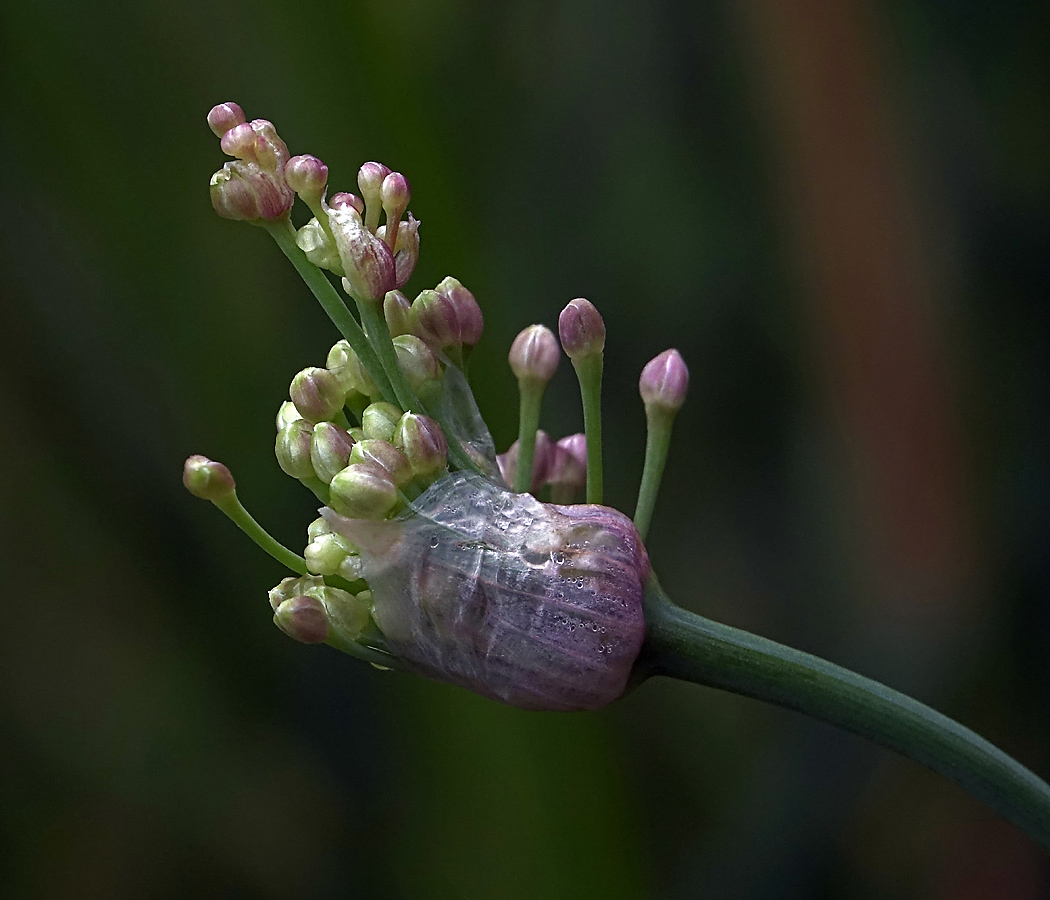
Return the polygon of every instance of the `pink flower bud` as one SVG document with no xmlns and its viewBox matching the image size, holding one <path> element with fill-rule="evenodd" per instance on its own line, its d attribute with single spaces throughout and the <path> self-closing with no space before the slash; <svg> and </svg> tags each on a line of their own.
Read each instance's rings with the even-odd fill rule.
<svg viewBox="0 0 1050 900">
<path fill-rule="evenodd" d="M 222 138 L 226 132 L 238 125 L 245 123 L 246 118 L 240 106 L 233 102 L 226 102 L 215 106 L 210 110 L 207 117 L 208 125 L 216 137 Z"/>
<path fill-rule="evenodd" d="M 462 345 L 471 347 L 477 344 L 483 333 L 483 318 L 481 310 L 473 294 L 456 279 L 448 275 L 436 287 L 437 292 L 448 298 L 455 312 L 459 333 L 459 341 Z"/>
<path fill-rule="evenodd" d="M 242 123 L 232 128 L 222 136 L 220 145 L 224 153 L 244 161 L 257 164 L 264 170 L 272 174 L 283 177 L 283 169 L 290 156 L 287 146 L 279 136 L 271 122 L 260 118 L 249 123 Z"/>
<path fill-rule="evenodd" d="M 410 197 L 410 187 L 407 179 L 400 172 L 392 172 L 383 179 L 381 187 L 381 200 L 386 217 L 385 240 L 389 247 L 394 250 L 398 233 L 400 219 L 407 209 Z"/>
<path fill-rule="evenodd" d="M 363 215 L 365 211 L 365 206 L 363 200 L 355 194 L 344 192 L 337 192 L 328 200 L 330 209 L 354 209 L 359 215 Z"/>
<path fill-rule="evenodd" d="M 326 484 L 330 483 L 333 477 L 348 464 L 354 442 L 348 432 L 330 422 L 319 422 L 313 429 L 310 453 L 311 465 L 318 478 Z"/>
<path fill-rule="evenodd" d="M 284 601 L 279 605 L 274 615 L 274 621 L 288 636 L 302 643 L 309 644 L 322 643 L 328 639 L 329 623 L 323 604 L 318 600 L 310 596 L 300 595 Z"/>
<path fill-rule="evenodd" d="M 399 421 L 391 442 L 402 451 L 408 459 L 414 473 L 419 477 L 429 479 L 444 471 L 447 464 L 448 444 L 442 429 L 436 421 L 426 416 L 410 413 L 406 413 Z"/>
<path fill-rule="evenodd" d="M 395 285 L 395 269 L 393 256 L 385 243 L 363 226 L 357 213 L 351 209 L 329 209 L 329 219 L 338 252 L 345 273 L 344 286 L 353 297 L 364 301 L 379 302 Z"/>
<path fill-rule="evenodd" d="M 366 217 L 365 224 L 369 231 L 374 232 L 378 224 L 380 215 L 382 211 L 382 183 L 390 172 L 389 168 L 379 162 L 366 162 L 361 167 L 358 174 L 358 185 L 366 207 Z"/>
<path fill-rule="evenodd" d="M 406 284 L 413 272 L 419 257 L 419 236 L 418 232 L 420 223 L 409 212 L 408 220 L 400 224 L 393 250 L 395 265 L 395 287 L 400 288 Z M 386 243 L 387 225 L 378 227 L 375 235 Z"/>
<path fill-rule="evenodd" d="M 562 488 L 571 493 L 583 489 L 586 484 L 586 437 L 582 432 L 561 439 L 556 443 L 548 476 L 548 483 Z"/>
<path fill-rule="evenodd" d="M 411 334 L 405 334 L 392 339 L 399 368 L 402 370 L 413 390 L 419 393 L 429 384 L 437 382 L 441 374 L 440 365 L 433 351 L 419 338 Z"/>
<path fill-rule="evenodd" d="M 311 155 L 300 155 L 290 159 L 284 167 L 284 175 L 286 183 L 297 194 L 312 208 L 319 205 L 327 184 L 328 174 L 328 167 L 316 157 Z"/>
<path fill-rule="evenodd" d="M 212 205 L 218 215 L 231 220 L 256 222 L 261 221 L 277 221 L 287 216 L 294 201 L 294 194 L 283 181 L 263 170 L 258 165 L 237 160 L 227 163 L 212 176 L 209 187 Z"/>
<path fill-rule="evenodd" d="M 546 384 L 556 371 L 560 357 L 560 353 L 557 340 L 548 327 L 539 324 L 530 326 L 519 333 L 512 344 L 508 357 L 511 368 L 518 380 Z"/>
<path fill-rule="evenodd" d="M 413 470 L 406 456 L 390 442 L 382 440 L 368 439 L 355 444 L 349 458 L 349 463 L 367 463 L 378 466 L 387 472 L 396 485 L 401 486 L 408 482 L 413 477 Z"/>
<path fill-rule="evenodd" d="M 603 320 L 596 308 L 586 299 L 578 298 L 571 301 L 563 310 L 559 318 L 559 333 L 562 346 L 566 354 L 572 359 L 601 354 L 604 348 L 606 332 Z"/>
<path fill-rule="evenodd" d="M 317 367 L 308 367 L 297 374 L 290 385 L 290 397 L 298 412 L 309 422 L 315 423 L 332 419 L 343 407 L 346 393 L 342 388 L 339 380 L 333 372 Z"/>
<path fill-rule="evenodd" d="M 680 409 L 685 400 L 689 381 L 688 369 L 677 349 L 668 349 L 653 359 L 644 367 L 640 377 L 639 390 L 646 409 L 662 410 L 673 413 Z"/>
<path fill-rule="evenodd" d="M 363 412 L 361 418 L 362 428 L 367 438 L 392 441 L 399 422 L 403 415 L 403 411 L 393 404 L 383 401 L 370 404 Z"/>
<path fill-rule="evenodd" d="M 339 514 L 353 518 L 370 519 L 382 519 L 395 508 L 398 502 L 397 488 L 389 473 L 376 465 L 368 463 L 352 463 L 335 476 L 330 485 L 330 506 Z"/>
<path fill-rule="evenodd" d="M 202 455 L 192 455 L 184 462 L 183 484 L 190 493 L 197 497 L 214 502 L 231 497 L 235 494 L 236 485 L 232 475 L 227 467 L 221 463 L 213 461 Z"/>
</svg>

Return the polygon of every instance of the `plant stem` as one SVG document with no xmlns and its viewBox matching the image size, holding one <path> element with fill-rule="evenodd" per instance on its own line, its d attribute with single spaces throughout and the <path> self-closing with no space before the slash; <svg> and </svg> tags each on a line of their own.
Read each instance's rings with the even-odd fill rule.
<svg viewBox="0 0 1050 900">
<path fill-rule="evenodd" d="M 396 401 L 403 411 L 423 412 L 422 404 L 407 380 L 397 361 L 396 352 L 382 310 L 382 301 L 372 301 L 364 300 L 354 297 L 368 340 L 373 347 L 393 389 Z"/>
<path fill-rule="evenodd" d="M 236 524 L 248 537 L 270 556 L 301 576 L 309 573 L 304 559 L 287 549 L 262 528 L 243 506 L 235 492 L 230 496 L 213 503 Z"/>
<path fill-rule="evenodd" d="M 265 227 L 308 286 L 341 335 L 347 340 L 388 402 L 394 402 L 396 398 L 393 388 L 376 353 L 362 329 L 334 287 L 322 271 L 310 263 L 295 241 L 295 232 L 289 221 L 269 223 Z"/>
<path fill-rule="evenodd" d="M 976 733 L 904 694 L 817 657 L 696 615 L 673 605 L 652 575 L 644 595 L 647 638 L 642 665 L 646 673 L 670 676 L 760 699 L 797 711 L 865 737 L 910 758 L 947 777 L 1018 826 L 1045 847 L 1050 848 L 1050 786 Z"/>
<path fill-rule="evenodd" d="M 593 355 L 577 358 L 572 360 L 579 381 L 584 415 L 584 425 L 587 447 L 587 474 L 586 503 L 591 504 L 601 504 L 603 497 L 601 389 L 603 366 L 603 355 L 599 353 Z"/>
<path fill-rule="evenodd" d="M 647 536 L 664 470 L 670 442 L 674 415 L 660 410 L 654 410 L 647 418 L 647 438 L 643 473 L 634 518 L 634 523 L 644 541 Z"/>
<path fill-rule="evenodd" d="M 519 422 L 518 457 L 514 479 L 514 492 L 523 493 L 531 490 L 536 437 L 539 421 L 545 384 L 528 379 L 521 379 L 519 383 Z"/>
</svg>

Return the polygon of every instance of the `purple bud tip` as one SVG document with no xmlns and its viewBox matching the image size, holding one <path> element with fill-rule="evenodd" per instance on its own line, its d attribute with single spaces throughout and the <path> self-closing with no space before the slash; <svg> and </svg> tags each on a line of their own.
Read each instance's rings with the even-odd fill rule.
<svg viewBox="0 0 1050 900">
<path fill-rule="evenodd" d="M 184 462 L 183 484 L 194 496 L 214 502 L 220 501 L 234 495 L 235 491 L 235 481 L 228 468 L 221 463 L 213 461 L 202 455 L 192 455 Z"/>
<path fill-rule="evenodd" d="M 285 165 L 284 176 L 287 183 L 290 188 L 305 199 L 319 199 L 326 185 L 328 176 L 328 167 L 317 157 L 310 155 L 302 155 L 291 158 Z"/>
<path fill-rule="evenodd" d="M 524 329 L 515 339 L 511 347 L 508 357 L 512 370 L 519 381 L 528 381 L 546 384 L 556 371 L 560 356 L 557 339 L 547 327 L 537 324 Z"/>
<path fill-rule="evenodd" d="M 275 623 L 290 637 L 302 643 L 311 644 L 323 643 L 328 637 L 329 623 L 323 604 L 313 597 L 302 595 L 283 601 L 278 607 L 274 616 Z"/>
<path fill-rule="evenodd" d="M 473 294 L 456 279 L 448 276 L 437 285 L 437 292 L 447 297 L 455 310 L 460 332 L 460 340 L 463 345 L 472 347 L 478 343 L 482 335 L 484 322 L 481 310 Z"/>
<path fill-rule="evenodd" d="M 363 200 L 355 194 L 346 192 L 336 192 L 329 200 L 329 207 L 336 210 L 345 209 L 354 209 L 359 215 L 363 215 L 365 210 L 365 205 Z"/>
<path fill-rule="evenodd" d="M 429 478 L 444 470 L 447 463 L 448 446 L 446 437 L 440 425 L 433 418 L 407 412 L 398 423 L 393 439 L 394 445 L 400 449 L 408 459 L 414 472 L 421 477 Z"/>
<path fill-rule="evenodd" d="M 606 333 L 604 322 L 598 310 L 586 299 L 578 298 L 571 301 L 559 316 L 559 333 L 562 346 L 566 354 L 572 359 L 601 354 L 604 348 Z"/>
<path fill-rule="evenodd" d="M 640 394 L 647 409 L 652 408 L 675 412 L 683 405 L 687 392 L 689 380 L 688 368 L 677 349 L 669 349 L 648 362 L 640 375 L 639 388 Z"/>
<path fill-rule="evenodd" d="M 207 121 L 210 128 L 217 137 L 221 138 L 231 129 L 246 122 L 246 117 L 239 105 L 233 102 L 226 102 L 214 106 L 208 114 Z"/>
</svg>

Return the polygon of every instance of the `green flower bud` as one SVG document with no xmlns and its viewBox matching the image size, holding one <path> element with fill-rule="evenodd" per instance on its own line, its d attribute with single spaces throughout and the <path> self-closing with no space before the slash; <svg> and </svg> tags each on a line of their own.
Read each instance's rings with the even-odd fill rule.
<svg viewBox="0 0 1050 900">
<path fill-rule="evenodd" d="M 285 401 L 281 406 L 276 417 L 276 426 L 278 431 L 295 421 L 303 419 L 291 401 Z"/>
<path fill-rule="evenodd" d="M 308 223 L 298 230 L 296 237 L 296 244 L 304 253 L 309 261 L 314 265 L 342 276 L 344 272 L 336 247 L 316 218 L 312 218 Z"/>
<path fill-rule="evenodd" d="M 397 486 L 401 486 L 408 482 L 413 476 L 413 470 L 406 456 L 392 444 L 383 440 L 367 439 L 354 445 L 349 457 L 349 464 L 366 463 L 376 465 L 385 470 Z"/>
<path fill-rule="evenodd" d="M 184 485 L 191 494 L 200 498 L 215 502 L 229 498 L 235 494 L 236 486 L 232 475 L 227 467 L 221 463 L 213 461 L 202 455 L 192 455 L 184 462 L 183 481 Z"/>
<path fill-rule="evenodd" d="M 352 463 L 333 478 L 330 487 L 330 506 L 337 512 L 350 518 L 383 519 L 395 508 L 399 499 L 396 486 L 388 472 L 376 465 L 365 463 Z"/>
<path fill-rule="evenodd" d="M 311 456 L 312 433 L 313 427 L 305 419 L 298 419 L 281 429 L 278 433 L 275 445 L 275 454 L 282 470 L 292 478 L 303 479 L 315 477 Z"/>
<path fill-rule="evenodd" d="M 354 392 L 370 397 L 380 396 L 380 392 L 378 388 L 356 353 L 346 340 L 340 340 L 331 348 L 326 361 L 327 368 L 338 378 L 345 395 L 349 395 Z"/>
<path fill-rule="evenodd" d="M 403 452 L 410 464 L 415 475 L 422 479 L 432 479 L 443 473 L 447 465 L 448 446 L 446 438 L 439 424 L 429 417 L 407 412 L 399 421 L 392 443 Z"/>
<path fill-rule="evenodd" d="M 340 535 L 330 532 L 318 536 L 308 544 L 304 551 L 304 558 L 311 573 L 322 576 L 328 576 L 340 573 L 345 561 L 348 556 L 356 556 L 356 552 L 348 540 Z"/>
<path fill-rule="evenodd" d="M 291 383 L 290 390 L 291 399 L 297 410 L 307 421 L 315 423 L 332 419 L 343 407 L 346 393 L 337 377 L 330 371 L 317 367 L 308 367 L 297 374 Z"/>
<path fill-rule="evenodd" d="M 329 422 L 319 422 L 313 429 L 311 445 L 311 460 L 314 473 L 327 485 L 337 473 L 346 467 L 354 442 L 347 431 Z"/>
<path fill-rule="evenodd" d="M 332 533 L 330 526 L 323 516 L 312 521 L 308 527 L 308 541 L 312 542 L 322 535 Z"/>
<path fill-rule="evenodd" d="M 412 389 L 418 393 L 423 391 L 425 387 L 435 385 L 441 374 L 440 366 L 437 358 L 424 341 L 414 335 L 404 334 L 392 339 L 399 367 L 405 375 Z"/>
<path fill-rule="evenodd" d="M 362 413 L 362 427 L 366 438 L 390 441 L 404 412 L 391 403 L 380 401 L 369 405 Z"/>
<path fill-rule="evenodd" d="M 387 293 L 384 299 L 384 317 L 392 337 L 396 338 L 401 335 L 409 334 L 413 332 L 412 324 L 411 303 L 401 291 L 395 290 Z"/>
</svg>

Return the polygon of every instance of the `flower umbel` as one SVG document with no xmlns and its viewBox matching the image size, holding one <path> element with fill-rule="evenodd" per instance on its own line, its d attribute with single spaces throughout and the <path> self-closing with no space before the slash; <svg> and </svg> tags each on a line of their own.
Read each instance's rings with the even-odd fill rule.
<svg viewBox="0 0 1050 900">
<path fill-rule="evenodd" d="M 326 202 L 329 168 L 313 155 L 292 156 L 270 121 L 249 121 L 235 102 L 213 107 L 207 122 L 232 160 L 211 178 L 211 199 L 218 215 L 263 226 L 296 268 L 341 335 L 322 365 L 299 372 L 277 414 L 276 458 L 282 470 L 312 491 L 322 505 L 301 557 L 273 539 L 242 506 L 229 469 L 200 455 L 187 458 L 182 479 L 190 492 L 213 503 L 269 554 L 295 573 L 269 592 L 275 623 L 303 644 L 324 643 L 386 669 L 405 669 L 524 709 L 565 711 L 601 708 L 652 674 L 670 675 L 771 701 L 868 737 L 947 775 L 1050 847 L 1050 786 L 977 735 L 910 698 L 831 663 L 682 610 L 669 601 L 651 570 L 645 545 L 676 416 L 685 399 L 689 373 L 678 350 L 662 352 L 646 366 L 638 383 L 647 421 L 646 456 L 634 520 L 603 505 L 601 392 L 606 327 L 595 305 L 580 297 L 569 302 L 559 318 L 558 336 L 578 376 L 585 432 L 555 441 L 539 429 L 541 398 L 560 357 L 554 334 L 540 325 L 521 333 L 509 356 L 520 391 L 519 440 L 499 458 L 466 378 L 466 359 L 482 334 L 482 311 L 470 290 L 450 276 L 411 302 L 399 291 L 411 277 L 419 255 L 419 223 L 408 210 L 411 194 L 407 178 L 378 162 L 365 162 L 356 175 L 360 196 L 338 191 Z M 297 195 L 311 214 L 297 232 L 289 219 Z M 357 318 L 326 273 L 337 278 L 359 313 Z M 587 505 L 571 504 L 585 485 Z"/>
</svg>

